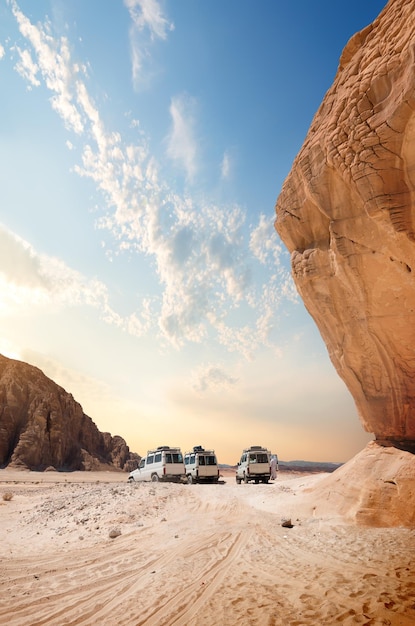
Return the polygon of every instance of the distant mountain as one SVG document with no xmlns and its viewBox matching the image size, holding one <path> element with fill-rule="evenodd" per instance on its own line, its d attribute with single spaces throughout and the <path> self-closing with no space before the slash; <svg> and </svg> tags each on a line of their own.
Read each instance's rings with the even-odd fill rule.
<svg viewBox="0 0 415 626">
<path fill-rule="evenodd" d="M 299 460 L 292 461 L 279 461 L 279 469 L 286 471 L 297 471 L 320 472 L 326 472 L 330 473 L 334 471 L 340 467 L 343 463 L 319 462 L 314 462 Z"/>
<path fill-rule="evenodd" d="M 283 471 L 290 471 L 313 472 L 317 473 L 321 472 L 325 472 L 330 473 L 334 471 L 343 464 L 342 463 L 320 462 L 314 462 L 299 460 L 292 461 L 279 461 L 279 469 Z M 228 469 L 234 469 L 237 467 L 232 465 L 224 464 L 219 464 L 219 468 Z"/>
<path fill-rule="evenodd" d="M 35 470 L 43 470 L 50 468 L 69 471 L 83 470 L 120 469 L 126 471 L 136 468 L 139 455 L 131 453 L 123 438 L 99 431 L 93 420 L 84 413 L 80 404 L 74 400 L 73 396 L 49 378 L 38 368 L 23 362 L 7 358 L 0 354 L 0 467 L 19 467 Z"/>
</svg>

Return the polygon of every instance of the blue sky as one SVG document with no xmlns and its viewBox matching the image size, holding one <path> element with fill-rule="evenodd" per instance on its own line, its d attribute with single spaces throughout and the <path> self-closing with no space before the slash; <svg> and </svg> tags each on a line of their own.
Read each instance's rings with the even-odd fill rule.
<svg viewBox="0 0 415 626">
<path fill-rule="evenodd" d="M 235 463 L 242 448 L 256 443 L 270 447 L 282 459 L 347 461 L 373 437 L 362 429 L 352 398 L 327 357 L 327 351 L 291 280 L 289 254 L 273 229 L 275 202 L 313 117 L 334 78 L 340 54 L 350 37 L 375 19 L 386 3 L 382 0 L 335 2 L 327 0 L 203 0 L 87 0 L 0 1 L 0 77 L 2 92 L 0 127 L 0 353 L 35 364 L 76 398 L 101 430 L 124 436 L 131 449 L 141 454 L 154 445 L 180 445 L 183 450 L 199 444 L 216 449 L 220 462 Z"/>
</svg>

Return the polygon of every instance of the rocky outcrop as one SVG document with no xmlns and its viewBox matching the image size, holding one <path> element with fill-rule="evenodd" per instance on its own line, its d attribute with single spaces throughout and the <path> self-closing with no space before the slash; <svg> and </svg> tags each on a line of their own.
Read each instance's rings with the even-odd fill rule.
<svg viewBox="0 0 415 626">
<path fill-rule="evenodd" d="M 305 141 L 284 184 L 276 205 L 276 229 L 291 252 L 292 273 L 300 295 L 319 328 L 334 366 L 354 397 L 364 429 L 375 434 L 377 440 L 413 451 L 415 446 L 415 77 L 415 14 L 413 0 L 391 0 L 374 22 L 351 39 L 344 49 L 335 79 L 314 118 Z"/>
<path fill-rule="evenodd" d="M 400 450 L 392 446 L 381 446 L 372 441 L 358 454 L 334 472 L 323 478 L 316 487 L 312 487 L 307 494 L 302 495 L 302 505 L 309 504 L 314 517 L 324 516 L 335 511 L 337 515 L 358 525 L 376 527 L 400 527 L 415 528 L 415 456 L 409 452 Z"/>
<path fill-rule="evenodd" d="M 59 470 L 85 470 L 118 469 L 129 471 L 130 466 L 136 466 L 138 455 L 131 453 L 125 441 L 120 437 L 100 432 L 90 417 L 84 414 L 81 405 L 65 390 L 43 374 L 41 370 L 26 363 L 10 359 L 0 355 L 0 467 L 10 466 L 27 468 L 33 470 L 42 470 L 52 467 Z"/>
</svg>

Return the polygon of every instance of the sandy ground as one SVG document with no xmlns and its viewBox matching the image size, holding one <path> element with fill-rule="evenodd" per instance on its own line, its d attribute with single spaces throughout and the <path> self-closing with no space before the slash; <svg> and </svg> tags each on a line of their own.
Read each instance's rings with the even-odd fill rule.
<svg viewBox="0 0 415 626">
<path fill-rule="evenodd" d="M 270 625 L 287 626 L 352 624 L 406 626 L 415 625 L 415 529 L 360 527 L 328 507 L 316 507 L 316 488 L 328 475 L 299 475 L 281 474 L 271 484 L 236 484 L 232 470 L 225 473 L 219 485 L 128 484 L 126 473 L 38 473 L 0 469 L 0 623 L 12 626 L 68 625 L 133 626 L 199 626 Z M 284 518 L 291 518 L 292 528 L 281 526 Z"/>
</svg>

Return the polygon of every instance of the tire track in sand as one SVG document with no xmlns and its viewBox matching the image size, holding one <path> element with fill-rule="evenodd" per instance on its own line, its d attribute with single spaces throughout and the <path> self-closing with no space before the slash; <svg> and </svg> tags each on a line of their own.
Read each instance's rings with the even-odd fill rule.
<svg viewBox="0 0 415 626">
<path fill-rule="evenodd" d="M 226 553 L 220 558 L 211 563 L 210 567 L 206 567 L 182 590 L 173 595 L 165 604 L 150 615 L 140 619 L 136 626 L 161 626 L 165 624 L 171 626 L 188 626 L 191 622 L 202 609 L 203 605 L 207 603 L 226 579 L 231 575 L 231 569 L 252 535 L 252 529 L 242 529 L 235 535 L 229 535 Z"/>
<path fill-rule="evenodd" d="M 105 625 L 174 624 L 181 615 L 187 615 L 186 607 L 203 604 L 202 596 L 208 598 L 220 584 L 250 533 L 242 532 L 235 534 L 210 528 L 201 531 L 196 523 L 196 529 L 182 528 L 183 539 L 163 549 L 166 533 L 166 526 L 148 530 L 151 537 L 140 536 L 138 541 L 135 532 L 123 537 L 115 543 L 89 557 L 80 551 L 76 554 L 68 554 L 64 568 L 51 568 L 46 559 L 42 562 L 27 560 L 14 563 L 9 572 L 10 579 L 14 578 L 13 573 L 20 570 L 20 594 L 0 609 L 0 620 L 13 626 L 56 626 L 67 624 L 74 626 Z M 154 535 L 159 535 L 159 550 L 157 554 L 148 554 L 146 547 L 148 541 L 154 542 Z M 149 603 L 149 593 L 155 586 L 159 588 L 156 602 Z"/>
</svg>

